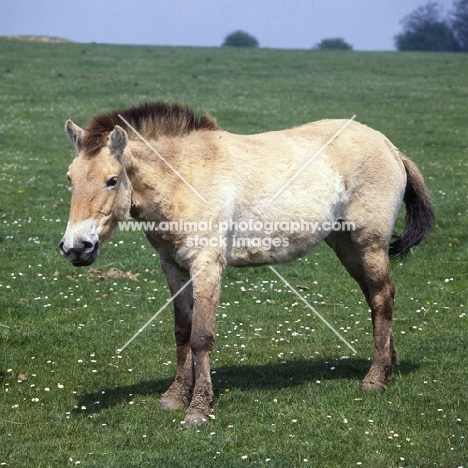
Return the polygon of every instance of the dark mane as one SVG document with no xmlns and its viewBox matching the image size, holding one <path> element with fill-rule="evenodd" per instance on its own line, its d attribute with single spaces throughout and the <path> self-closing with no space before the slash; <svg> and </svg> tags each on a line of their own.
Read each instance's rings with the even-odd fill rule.
<svg viewBox="0 0 468 468">
<path fill-rule="evenodd" d="M 164 135 L 175 136 L 184 135 L 196 130 L 218 130 L 215 119 L 207 114 L 196 115 L 192 108 L 178 103 L 150 102 L 137 106 L 94 116 L 90 121 L 80 142 L 81 148 L 90 156 L 96 154 L 101 148 L 107 144 L 109 134 L 117 124 L 127 131 L 129 139 L 135 139 L 140 138 L 126 124 L 119 116 L 119 114 L 136 130 L 145 138 L 156 139 Z"/>
</svg>

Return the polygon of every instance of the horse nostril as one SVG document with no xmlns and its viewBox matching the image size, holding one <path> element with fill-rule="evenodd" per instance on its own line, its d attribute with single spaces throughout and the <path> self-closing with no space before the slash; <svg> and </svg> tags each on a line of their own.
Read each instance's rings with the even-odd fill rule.
<svg viewBox="0 0 468 468">
<path fill-rule="evenodd" d="M 82 250 L 85 251 L 89 251 L 94 249 L 95 244 L 89 241 L 82 241 Z"/>
<path fill-rule="evenodd" d="M 64 243 L 62 240 L 59 244 L 59 247 L 58 245 L 60 252 L 62 252 L 63 254 L 64 250 Z"/>
</svg>

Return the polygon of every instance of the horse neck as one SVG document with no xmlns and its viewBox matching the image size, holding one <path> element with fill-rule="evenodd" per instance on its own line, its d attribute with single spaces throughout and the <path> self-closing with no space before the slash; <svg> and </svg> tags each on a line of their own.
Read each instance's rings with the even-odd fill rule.
<svg viewBox="0 0 468 468">
<path fill-rule="evenodd" d="M 130 141 L 125 156 L 126 171 L 132 187 L 132 198 L 131 215 L 140 219 L 149 219 L 153 220 L 166 219 L 168 215 L 172 210 L 172 202 L 174 195 L 171 191 L 171 187 L 175 187 L 177 182 L 176 175 L 161 158 L 167 159 L 163 156 L 166 151 L 154 142 L 147 142 L 160 154 L 158 155 L 149 147 L 144 142 Z"/>
</svg>

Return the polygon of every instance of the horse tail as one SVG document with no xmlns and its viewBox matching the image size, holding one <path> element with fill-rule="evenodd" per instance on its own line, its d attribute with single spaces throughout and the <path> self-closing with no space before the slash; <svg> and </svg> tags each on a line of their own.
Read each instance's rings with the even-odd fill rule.
<svg viewBox="0 0 468 468">
<path fill-rule="evenodd" d="M 410 250 L 414 246 L 418 245 L 433 228 L 435 224 L 435 210 L 426 187 L 422 176 L 415 164 L 404 155 L 400 153 L 400 156 L 404 165 L 407 176 L 407 183 L 403 199 L 406 207 L 405 224 L 403 233 L 396 238 L 389 246 L 389 254 L 390 258 L 395 258 L 405 256 Z"/>
</svg>

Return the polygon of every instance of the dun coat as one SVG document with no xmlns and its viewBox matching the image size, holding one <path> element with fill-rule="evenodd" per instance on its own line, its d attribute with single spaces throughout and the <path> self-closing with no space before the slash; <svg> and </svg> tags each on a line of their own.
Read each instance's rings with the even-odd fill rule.
<svg viewBox="0 0 468 468">
<path fill-rule="evenodd" d="M 73 189 L 69 222 L 60 246 L 61 254 L 76 266 L 90 265 L 97 260 L 100 246 L 129 216 L 146 224 L 146 237 L 159 254 L 160 262 L 172 295 L 190 283 L 174 300 L 175 334 L 177 349 L 177 372 L 174 382 L 162 396 L 160 407 L 164 409 L 187 407 L 185 424 L 198 424 L 208 420 L 214 400 L 210 371 L 210 359 L 215 339 L 215 317 L 223 271 L 227 266 L 268 265 L 291 261 L 306 254 L 323 240 L 334 250 L 346 269 L 359 285 L 371 310 L 374 340 L 373 361 L 362 385 L 368 390 L 385 390 L 392 373 L 392 366 L 398 359 L 392 337 L 392 316 L 394 301 L 394 288 L 389 269 L 389 256 L 403 255 L 422 240 L 434 225 L 434 210 L 420 173 L 414 164 L 380 133 L 354 121 L 324 120 L 285 130 L 252 135 L 237 135 L 221 130 L 209 115 L 196 116 L 190 108 L 178 104 L 150 103 L 93 117 L 85 131 L 68 119 L 65 132 L 77 151 L 68 173 Z M 407 207 L 403 234 L 391 242 L 393 227 L 403 201 Z M 156 229 L 165 225 L 173 229 Z"/>
</svg>

